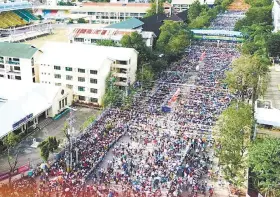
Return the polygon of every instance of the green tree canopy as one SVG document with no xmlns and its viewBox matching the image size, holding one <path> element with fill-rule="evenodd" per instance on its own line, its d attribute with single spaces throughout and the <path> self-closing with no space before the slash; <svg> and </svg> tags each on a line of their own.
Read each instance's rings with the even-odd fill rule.
<svg viewBox="0 0 280 197">
<path fill-rule="evenodd" d="M 52 136 L 49 137 L 38 145 L 38 146 L 40 149 L 41 150 L 40 153 L 41 156 L 44 161 L 47 161 L 49 157 L 49 154 L 55 152 L 56 149 L 57 151 L 60 142 L 55 138 L 57 137 L 50 137 Z"/>
<path fill-rule="evenodd" d="M 278 32 L 279 33 L 274 33 L 269 36 L 267 40 L 267 44 L 269 56 L 274 57 L 279 57 L 280 55 L 280 33 Z"/>
<path fill-rule="evenodd" d="M 252 170 L 256 175 L 257 183 L 256 187 L 266 194 L 267 197 L 271 197 L 280 196 L 280 184 L 279 186 L 280 180 L 280 139 L 269 137 L 271 138 L 258 139 L 253 143 L 249 150 L 249 163 Z"/>
<path fill-rule="evenodd" d="M 105 93 L 102 99 L 102 106 L 105 107 L 112 105 L 117 105 L 118 103 L 122 103 L 123 97 L 123 91 L 119 89 L 120 88 L 114 85 L 115 79 L 115 78 L 112 73 L 109 73 L 108 77 L 106 78 L 106 82 Z"/>
<path fill-rule="evenodd" d="M 234 92 L 238 91 L 241 95 L 243 102 L 245 97 L 245 93 L 250 89 L 254 89 L 253 96 L 255 100 L 258 94 L 259 95 L 263 94 L 267 84 L 268 77 L 268 73 L 269 69 L 267 64 L 264 64 L 258 56 L 253 56 L 243 55 L 237 59 L 231 64 L 232 70 L 226 72 L 226 77 L 225 81 L 227 84 L 230 90 Z"/>
<path fill-rule="evenodd" d="M 169 21 L 165 21 L 163 25 L 160 27 L 161 33 L 157 41 L 157 49 L 167 55 L 177 55 L 184 51 L 184 50 L 190 43 L 190 39 L 192 38 L 192 34 L 187 28 L 185 24 L 177 23 L 179 22 Z"/>
<path fill-rule="evenodd" d="M 139 72 L 137 74 L 137 79 L 142 82 L 143 86 L 144 87 L 150 84 L 150 82 L 154 80 L 154 73 L 152 69 L 150 64 L 146 64 L 141 67 L 141 71 L 139 68 Z"/>
<path fill-rule="evenodd" d="M 272 6 L 266 6 L 264 7 L 253 7 L 249 9 L 246 13 L 246 17 L 238 21 L 237 22 L 235 25 L 235 30 L 239 31 L 246 27 L 253 25 L 253 24 L 258 25 L 271 25 L 272 23 Z"/>
<path fill-rule="evenodd" d="M 151 3 L 151 7 L 148 9 L 146 14 L 145 17 L 149 17 L 154 15 L 156 14 L 157 4 L 156 6 L 156 1 L 154 1 Z M 162 14 L 166 13 L 164 11 L 164 1 L 160 0 L 158 0 L 158 14 Z"/>
<path fill-rule="evenodd" d="M 151 54 L 151 49 L 148 48 L 144 42 L 142 36 L 138 32 L 134 32 L 130 35 L 124 35 L 120 42 L 122 47 L 130 48 L 134 48 L 135 50 L 139 52 L 138 57 L 138 65 L 140 65 L 145 62 L 147 62 L 154 58 L 152 52 Z"/>
<path fill-rule="evenodd" d="M 188 17 L 189 21 L 191 21 L 197 18 L 200 14 L 202 10 L 202 7 L 199 1 L 197 0 L 191 4 L 188 10 Z"/>
<path fill-rule="evenodd" d="M 112 46 L 117 47 L 117 45 L 114 41 L 110 40 L 99 40 L 95 43 L 99 46 Z"/>
<path fill-rule="evenodd" d="M 251 125 L 253 120 L 251 110 L 251 106 L 242 102 L 237 103 L 232 103 L 221 115 L 217 123 L 217 130 L 215 134 L 218 142 L 222 148 L 218 150 L 218 156 L 220 164 L 223 166 L 223 171 L 226 180 L 230 182 L 237 187 L 241 187 L 244 183 L 246 175 L 247 157 L 246 153 L 250 142 Z"/>
</svg>

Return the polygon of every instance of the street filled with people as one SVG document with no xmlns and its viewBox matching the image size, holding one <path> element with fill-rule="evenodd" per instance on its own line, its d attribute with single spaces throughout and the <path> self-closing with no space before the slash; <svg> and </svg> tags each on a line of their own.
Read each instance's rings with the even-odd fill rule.
<svg viewBox="0 0 280 197">
<path fill-rule="evenodd" d="M 60 196 L 67 197 L 86 196 L 103 197 L 164 196 L 197 196 L 204 195 L 211 196 L 216 192 L 211 180 L 215 170 L 213 162 L 214 158 L 213 146 L 217 146 L 212 137 L 212 130 L 219 115 L 230 103 L 234 96 L 229 93 L 223 80 L 232 60 L 239 56 L 236 43 L 209 41 L 194 41 L 186 51 L 181 60 L 171 65 L 154 84 L 151 90 L 139 90 L 134 96 L 132 104 L 129 109 L 114 107 L 105 110 L 99 118 L 89 127 L 87 131 L 72 139 L 72 144 L 67 146 L 64 151 L 56 161 L 50 165 L 38 166 L 39 175 L 35 177 L 35 172 L 29 177 L 22 178 L 14 183 L 12 189 L 3 184 L 0 189 L 0 196 L 6 197 L 11 196 L 43 196 Z M 239 15 L 239 12 L 228 12 L 213 22 L 211 28 L 221 27 L 232 28 L 237 20 L 227 20 L 226 15 Z M 220 21 L 227 21 L 225 24 Z"/>
</svg>

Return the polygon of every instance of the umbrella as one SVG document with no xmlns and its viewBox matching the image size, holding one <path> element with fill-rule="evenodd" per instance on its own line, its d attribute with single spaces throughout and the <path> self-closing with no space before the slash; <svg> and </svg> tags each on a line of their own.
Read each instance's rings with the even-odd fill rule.
<svg viewBox="0 0 280 197">
<path fill-rule="evenodd" d="M 29 170 L 27 174 L 30 178 L 33 174 L 33 171 L 31 170 L 30 171 Z"/>
<path fill-rule="evenodd" d="M 45 163 L 43 163 L 39 166 L 43 169 L 49 168 L 47 167 L 49 166 Z"/>
</svg>

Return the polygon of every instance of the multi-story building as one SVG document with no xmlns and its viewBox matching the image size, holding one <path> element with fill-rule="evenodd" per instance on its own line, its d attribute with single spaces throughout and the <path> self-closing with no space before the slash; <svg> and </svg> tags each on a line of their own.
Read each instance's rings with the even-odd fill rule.
<svg viewBox="0 0 280 197">
<path fill-rule="evenodd" d="M 123 20 L 134 17 L 139 19 L 144 17 L 149 9 L 150 9 L 151 5 L 150 3 L 114 3 L 92 2 L 87 2 L 89 3 L 84 3 L 78 6 L 40 6 L 36 7 L 35 14 L 43 17 L 47 19 L 64 19 L 71 18 L 75 19 L 80 16 L 87 19 L 90 23 L 103 24 L 110 24 L 117 23 Z M 164 7 L 166 14 L 171 15 L 171 5 L 168 3 L 164 3 Z"/>
<path fill-rule="evenodd" d="M 184 11 L 188 9 L 192 3 L 193 3 L 197 0 L 172 0 L 172 4 L 171 2 L 172 7 L 176 13 Z M 213 0 L 199 0 L 200 4 L 206 4 L 210 6 L 213 6 L 215 1 Z"/>
<path fill-rule="evenodd" d="M 273 31 L 276 32 L 280 30 L 280 1 L 278 0 L 274 0 L 274 2 L 272 12 L 273 21 L 274 29 Z"/>
<path fill-rule="evenodd" d="M 42 48 L 43 53 L 39 60 L 40 66 L 40 83 L 52 84 L 56 86 L 65 86 L 73 90 L 75 101 L 79 101 L 87 103 L 89 102 L 101 105 L 101 100 L 105 92 L 106 79 L 110 72 L 116 77 L 115 84 L 122 87 L 126 87 L 129 83 L 133 83 L 136 77 L 135 75 L 137 68 L 137 62 L 138 52 L 131 48 L 113 47 L 98 46 L 81 44 L 60 43 L 56 42 L 50 42 L 45 44 Z"/>
<path fill-rule="evenodd" d="M 153 32 L 142 31 L 141 29 L 125 29 L 105 28 L 86 29 L 84 28 L 75 28 L 72 32 L 69 37 L 70 43 L 76 43 L 95 44 L 101 40 L 110 40 L 114 42 L 118 45 L 119 45 L 121 40 L 124 35 L 129 35 L 133 32 L 138 32 L 142 37 L 147 47 L 152 48 L 153 46 L 155 35 Z"/>
<path fill-rule="evenodd" d="M 8 79 L 13 80 L 21 80 L 25 82 L 30 82 L 30 83 L 34 82 L 34 83 L 39 81 L 37 60 L 41 53 L 37 48 L 33 46 L 28 44 L 16 43 L 0 42 L 0 78 Z"/>
</svg>

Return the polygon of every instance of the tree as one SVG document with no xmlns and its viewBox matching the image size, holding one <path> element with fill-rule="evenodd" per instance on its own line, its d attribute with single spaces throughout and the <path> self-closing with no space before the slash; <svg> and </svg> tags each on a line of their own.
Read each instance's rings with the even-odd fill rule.
<svg viewBox="0 0 280 197">
<path fill-rule="evenodd" d="M 270 138 L 258 139 L 256 140 L 249 149 L 249 163 L 252 170 L 256 175 L 257 183 L 256 187 L 266 194 L 265 196 L 269 197 L 280 196 L 280 184 L 279 186 L 280 180 L 280 140 L 276 138 L 268 137 Z"/>
<path fill-rule="evenodd" d="M 267 40 L 267 42 L 268 52 L 271 57 L 279 57 L 280 55 L 280 33 L 278 32 L 279 33 L 274 33 L 269 36 Z"/>
<path fill-rule="evenodd" d="M 148 48 L 143 40 L 142 36 L 138 32 L 134 32 L 129 35 L 124 35 L 120 42 L 122 47 L 130 48 L 134 48 L 139 53 L 138 56 L 138 65 L 140 65 L 145 62 L 147 62 L 154 58 L 152 52 L 151 54 L 151 50 Z"/>
<path fill-rule="evenodd" d="M 9 173 L 9 184 L 11 187 L 11 179 L 13 174 L 16 169 L 16 168 L 18 161 L 18 156 L 19 152 L 17 148 L 14 147 L 19 143 L 20 139 L 20 137 L 14 133 L 12 132 L 11 132 L 4 138 L 3 143 L 7 148 L 7 152 L 8 162 L 10 168 Z M 14 148 L 14 152 L 13 150 Z"/>
<path fill-rule="evenodd" d="M 202 10 L 202 7 L 199 1 L 197 0 L 191 4 L 188 10 L 188 17 L 189 21 L 192 21 L 197 18 L 200 14 Z"/>
<path fill-rule="evenodd" d="M 99 46 L 112 46 L 117 47 L 117 45 L 114 41 L 110 40 L 99 40 L 95 43 Z"/>
<path fill-rule="evenodd" d="M 56 139 L 56 137 L 51 137 L 51 136 L 49 137 L 38 145 L 38 147 L 39 147 L 41 151 L 40 150 L 40 154 L 42 158 L 45 162 L 47 161 L 49 157 L 49 153 L 53 153 L 54 151 L 58 149 L 59 143 L 60 143 L 59 140 Z"/>
<path fill-rule="evenodd" d="M 184 50 L 190 43 L 190 39 L 192 38 L 192 34 L 187 28 L 185 24 L 178 23 L 173 21 L 166 21 L 163 23 L 165 24 L 160 27 L 161 33 L 157 41 L 157 49 L 162 52 L 166 55 L 177 56 L 184 51 Z"/>
<path fill-rule="evenodd" d="M 159 14 L 163 14 L 165 13 L 164 10 L 164 2 L 162 0 L 158 0 L 158 12 L 157 11 L 157 6 L 156 1 L 153 1 L 151 4 L 151 6 L 147 11 L 146 15 L 143 17 L 149 17 L 154 15 L 158 13 L 158 15 Z"/>
<path fill-rule="evenodd" d="M 138 71 L 137 75 L 137 79 L 142 82 L 142 87 L 144 87 L 144 88 L 149 85 L 150 85 L 151 81 L 155 80 L 154 79 L 154 74 L 153 72 L 150 64 L 146 64 L 142 66 L 141 70 Z"/>
<path fill-rule="evenodd" d="M 242 56 L 235 60 L 232 64 L 232 70 L 227 72 L 225 81 L 227 84 L 230 90 L 234 92 L 238 92 L 244 102 L 246 92 L 252 91 L 252 112 L 254 117 L 254 112 L 255 102 L 258 96 L 259 95 L 263 94 L 266 88 L 269 77 L 268 73 L 269 69 L 268 70 L 268 65 L 263 63 L 261 59 L 257 56 L 242 55 Z"/>
<path fill-rule="evenodd" d="M 87 22 L 84 18 L 80 18 L 76 21 L 79 23 L 87 23 Z"/>
<path fill-rule="evenodd" d="M 221 114 L 217 123 L 217 130 L 215 134 L 217 142 L 219 143 L 221 148 L 218 150 L 218 154 L 219 162 L 223 167 L 223 172 L 225 176 L 225 179 L 231 183 L 236 187 L 242 187 L 244 183 L 246 175 L 247 165 L 247 153 L 250 140 L 251 127 L 253 119 L 250 105 L 246 104 L 242 102 L 233 103 Z"/>
<path fill-rule="evenodd" d="M 123 91 L 119 89 L 120 88 L 114 85 L 116 79 L 115 78 L 112 73 L 109 73 L 109 74 L 106 79 L 106 82 L 105 93 L 102 99 L 102 106 L 105 107 L 112 105 L 116 105 L 120 103 L 122 103 L 123 97 Z"/>
</svg>

